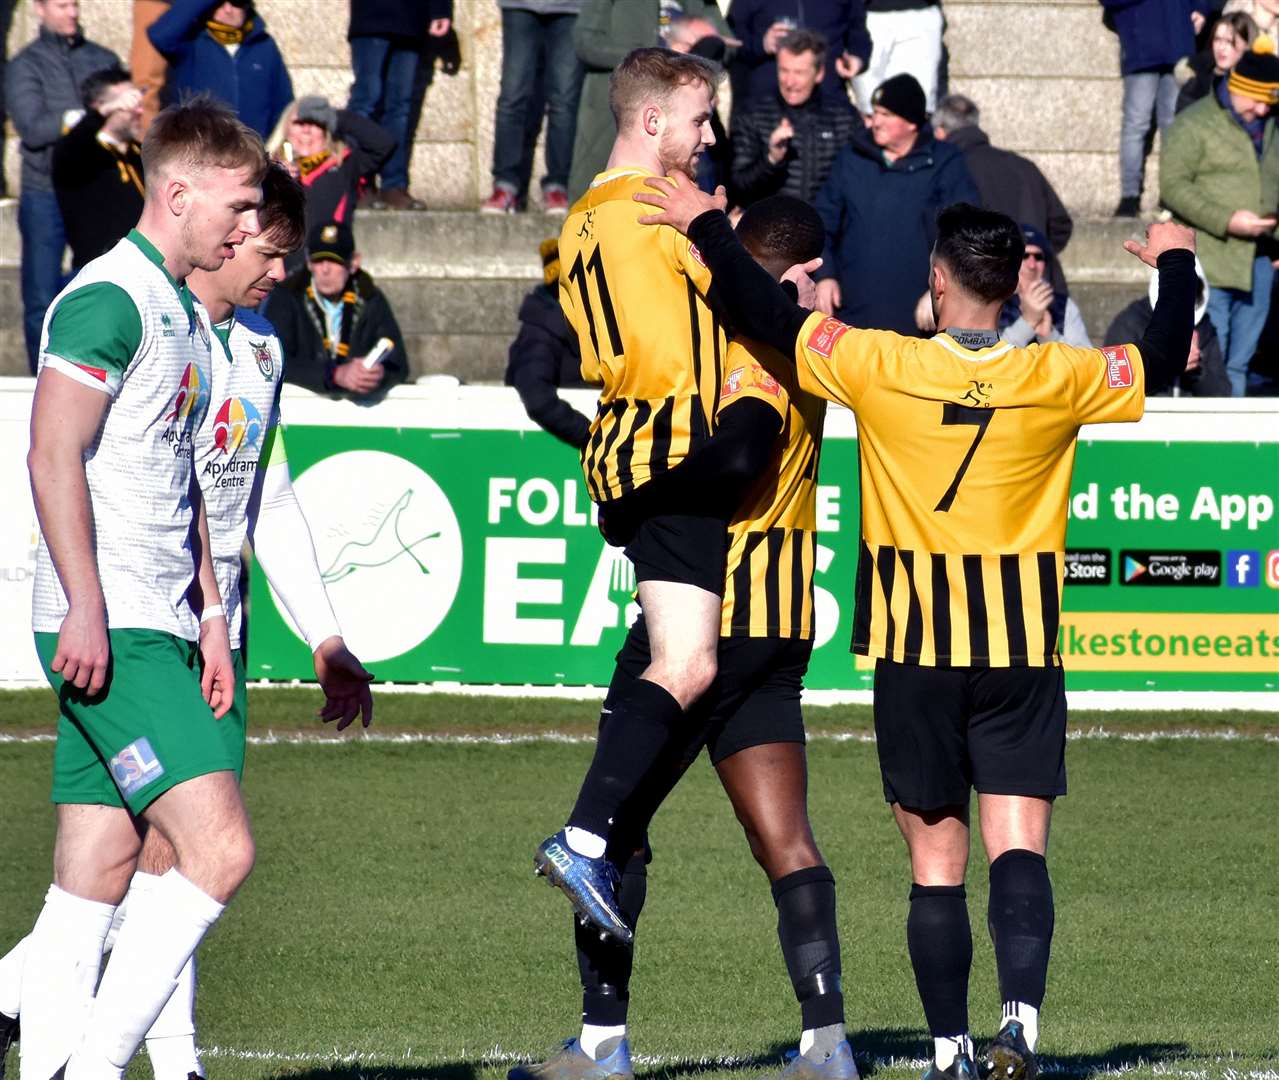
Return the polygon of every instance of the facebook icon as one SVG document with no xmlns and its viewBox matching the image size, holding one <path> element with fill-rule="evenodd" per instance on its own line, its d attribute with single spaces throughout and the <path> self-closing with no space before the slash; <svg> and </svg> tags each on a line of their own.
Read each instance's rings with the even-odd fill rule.
<svg viewBox="0 0 1279 1080">
<path fill-rule="evenodd" d="M 1227 584 L 1231 587 L 1258 587 L 1260 582 L 1260 555 L 1259 551 L 1237 550 L 1227 552 Z"/>
</svg>

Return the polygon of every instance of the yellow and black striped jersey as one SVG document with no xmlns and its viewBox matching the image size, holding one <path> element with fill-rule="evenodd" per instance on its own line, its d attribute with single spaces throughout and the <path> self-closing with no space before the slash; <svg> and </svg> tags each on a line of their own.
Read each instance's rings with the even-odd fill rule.
<svg viewBox="0 0 1279 1080">
<path fill-rule="evenodd" d="M 746 397 L 759 400 L 779 411 L 783 426 L 767 466 L 748 493 L 729 525 L 729 545 L 720 636 L 811 639 L 813 635 L 813 579 L 816 550 L 816 485 L 826 402 L 798 389 L 795 368 L 768 346 L 738 338 L 729 345 L 719 405 L 721 410 Z"/>
<path fill-rule="evenodd" d="M 853 652 L 907 663 L 959 666 L 1058 666 L 1057 642 L 1068 500 L 1076 437 L 1081 424 L 1138 420 L 1144 411 L 1144 367 L 1134 345 L 1084 349 L 1053 343 L 1017 348 L 1001 341 L 970 349 L 961 330 L 920 340 L 882 331 L 858 330 L 816 313 L 807 319 L 795 347 L 800 388 L 851 407 L 856 414 L 860 464 L 862 535 L 857 577 Z"/>
<path fill-rule="evenodd" d="M 704 300 L 712 276 L 686 238 L 672 228 L 639 225 L 638 219 L 652 209 L 632 200 L 633 193 L 650 190 L 643 182 L 649 171 L 627 167 L 603 172 L 568 214 L 560 239 L 560 303 L 580 342 L 583 378 L 604 385 L 582 461 L 588 489 L 596 502 L 620 497 L 676 464 L 711 434 L 726 342 L 721 323 Z"/>
</svg>

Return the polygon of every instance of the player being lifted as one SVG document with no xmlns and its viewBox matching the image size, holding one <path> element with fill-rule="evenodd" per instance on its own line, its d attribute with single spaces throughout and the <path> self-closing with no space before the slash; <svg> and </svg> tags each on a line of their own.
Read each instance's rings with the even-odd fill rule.
<svg viewBox="0 0 1279 1080">
<path fill-rule="evenodd" d="M 862 516 L 852 651 L 876 658 L 875 725 L 885 794 L 908 846 L 913 877 L 907 931 L 910 956 L 936 1053 L 927 1080 L 975 1076 L 966 1002 L 972 945 L 963 881 L 969 852 L 969 790 L 976 788 L 990 879 L 989 921 L 1004 1008 L 1000 1030 L 986 1054 L 986 1066 L 1002 1080 L 1034 1080 L 1039 1009 L 1044 995 L 1054 913 L 1046 856 L 1052 800 L 1065 792 L 1065 695 L 1057 641 L 1070 475 L 1080 424 L 1139 420 L 1146 394 L 1169 384 L 1183 370 L 1190 344 L 1195 283 L 1192 232 L 1174 224 L 1151 225 L 1146 244 L 1124 246 L 1160 273 L 1159 301 L 1141 343 L 1086 350 L 1053 343 L 1017 349 L 998 341 L 998 309 L 1015 288 L 1024 244 L 1012 219 L 960 203 L 940 212 L 929 287 L 940 333 L 930 341 L 859 329 L 797 308 L 741 249 L 717 199 L 658 178 L 636 199 L 663 208 L 645 220 L 689 234 L 712 268 L 729 314 L 740 329 L 795 359 L 800 389 L 853 407 L 858 423 Z"/>
<path fill-rule="evenodd" d="M 749 490 L 729 525 L 730 543 L 719 633 L 717 677 L 634 795 L 622 807 L 612 830 L 608 854 L 622 869 L 619 899 L 623 916 L 634 931 L 646 896 L 647 832 L 653 814 L 705 746 L 757 858 L 768 876 L 778 911 L 778 935 L 802 1016 L 800 1052 L 782 1072 L 786 1080 L 850 1080 L 857 1072 L 845 1034 L 834 880 L 815 844 L 805 805 L 807 777 L 800 695 L 815 633 L 812 585 L 816 546 L 816 477 L 826 402 L 796 388 L 794 366 L 764 345 L 735 337 L 726 354 L 717 434 L 710 444 L 646 486 L 642 496 L 651 507 L 677 511 L 706 500 L 707 484 L 745 477 Z M 508 1080 L 594 1080 L 632 1076 L 626 1027 L 633 945 L 576 927 L 583 996 L 582 1034 L 545 1063 L 511 1070 Z M 815 210 L 800 200 L 778 195 L 751 206 L 736 230 L 745 247 L 774 277 L 821 254 L 823 226 Z M 614 722 L 613 702 L 623 696 L 652 660 L 644 614 L 628 633 L 602 713 L 602 730 Z"/>
<path fill-rule="evenodd" d="M 714 142 L 710 121 L 719 70 L 704 60 L 657 48 L 631 51 L 611 76 L 610 102 L 619 130 L 607 167 L 568 215 L 560 238 L 562 306 L 581 343 L 583 377 L 604 386 L 582 459 L 588 490 L 604 511 L 676 465 L 711 438 L 726 341 L 720 322 L 706 300 L 711 276 L 685 238 L 674 230 L 644 228 L 632 198 L 647 177 L 674 173 L 693 178 L 701 153 Z M 707 505 L 692 512 L 641 518 L 627 544 L 651 644 L 651 664 L 614 702 L 567 826 L 539 846 L 534 863 L 598 929 L 626 941 L 632 935 L 616 903 L 617 871 L 605 855 L 612 820 L 714 677 L 726 548 L 725 517 Z"/>
</svg>

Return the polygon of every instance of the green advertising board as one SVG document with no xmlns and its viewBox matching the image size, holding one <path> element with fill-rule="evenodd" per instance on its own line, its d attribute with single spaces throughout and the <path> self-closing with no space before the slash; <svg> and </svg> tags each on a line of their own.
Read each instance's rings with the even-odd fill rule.
<svg viewBox="0 0 1279 1080">
<path fill-rule="evenodd" d="M 507 392 L 504 401 L 476 427 L 477 390 L 461 397 L 454 420 L 434 409 L 428 422 L 369 425 L 349 406 L 324 423 L 326 401 L 299 410 L 307 422 L 290 421 L 286 442 L 298 497 L 311 525 L 320 568 L 347 641 L 382 681 L 604 686 L 634 609 L 632 573 L 621 552 L 603 545 L 584 489 L 576 452 L 540 431 L 502 424 Z M 1279 686 L 1279 442 L 1227 438 L 1208 440 L 1081 438 L 1074 475 L 1060 646 L 1071 690 L 1269 690 Z M 821 460 L 816 590 L 817 640 L 807 684 L 812 689 L 869 690 L 872 664 L 849 654 L 859 512 L 855 440 L 850 419 L 831 424 Z M 313 678 L 311 659 L 255 564 L 251 576 L 250 676 L 268 679 Z M 1208 431 L 1237 433 L 1237 424 L 1217 418 Z M 402 403 L 396 421 L 411 414 Z"/>
</svg>

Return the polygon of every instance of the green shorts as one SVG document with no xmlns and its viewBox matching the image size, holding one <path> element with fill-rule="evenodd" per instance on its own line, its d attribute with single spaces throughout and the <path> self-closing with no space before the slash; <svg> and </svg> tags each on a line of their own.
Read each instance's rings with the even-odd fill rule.
<svg viewBox="0 0 1279 1080">
<path fill-rule="evenodd" d="M 35 633 L 35 642 L 45 673 L 58 696 L 60 712 L 55 753 L 52 801 L 58 804 L 126 806 L 135 816 L 166 791 L 189 779 L 227 769 L 241 777 L 245 758 L 247 696 L 242 652 L 233 651 L 236 681 L 233 708 L 220 720 L 215 720 L 201 693 L 197 645 L 165 632 L 146 629 L 109 630 L 111 658 L 105 690 L 91 700 L 49 669 L 57 650 L 57 633 Z"/>
</svg>

